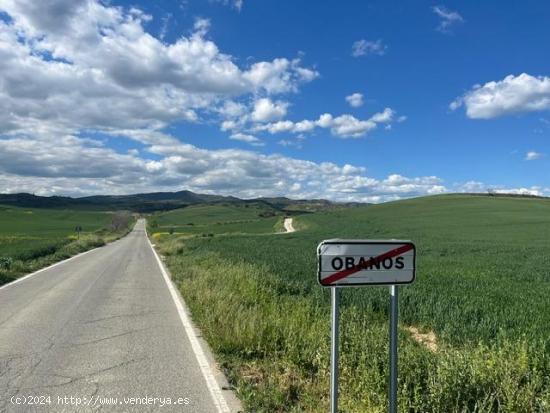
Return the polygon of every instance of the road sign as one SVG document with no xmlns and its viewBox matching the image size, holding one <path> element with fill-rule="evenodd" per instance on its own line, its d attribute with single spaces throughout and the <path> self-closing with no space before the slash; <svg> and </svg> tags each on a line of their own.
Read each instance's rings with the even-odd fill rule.
<svg viewBox="0 0 550 413">
<path fill-rule="evenodd" d="M 331 287 L 331 355 L 330 408 L 331 413 L 338 413 L 338 382 L 339 370 L 338 366 L 339 352 L 339 299 L 340 287 L 346 287 L 390 284 L 390 299 L 389 358 L 390 364 L 389 387 L 389 413 L 397 413 L 397 381 L 398 371 L 397 366 L 398 284 L 411 284 L 415 280 L 416 250 L 413 242 L 398 240 L 352 240 L 334 239 L 321 242 L 317 248 L 318 262 L 318 279 L 320 284 L 325 287 Z"/>
<path fill-rule="evenodd" d="M 410 284 L 415 280 L 415 267 L 416 253 L 414 244 L 410 241 L 394 240 L 351 240 L 335 239 L 333 240 L 326 240 L 320 243 L 317 250 L 318 258 L 318 280 L 321 285 L 327 287 L 334 287 L 370 285 L 387 285 Z"/>
</svg>

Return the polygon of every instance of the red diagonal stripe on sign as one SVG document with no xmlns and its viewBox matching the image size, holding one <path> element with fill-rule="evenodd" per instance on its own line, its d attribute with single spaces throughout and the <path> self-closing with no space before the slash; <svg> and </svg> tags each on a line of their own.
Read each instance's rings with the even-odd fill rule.
<svg viewBox="0 0 550 413">
<path fill-rule="evenodd" d="M 407 244 L 394 249 L 389 251 L 376 257 L 370 259 L 361 265 L 357 265 L 349 269 L 346 269 L 339 272 L 335 273 L 324 279 L 320 281 L 324 285 L 329 285 L 338 281 L 346 277 L 369 267 L 377 264 L 386 259 L 395 257 L 405 253 L 413 249 L 414 248 L 413 244 Z"/>
</svg>

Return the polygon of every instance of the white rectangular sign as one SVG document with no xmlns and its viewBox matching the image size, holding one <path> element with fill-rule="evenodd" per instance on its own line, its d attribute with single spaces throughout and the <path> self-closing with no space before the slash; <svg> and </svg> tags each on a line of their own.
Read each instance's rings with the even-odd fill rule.
<svg viewBox="0 0 550 413">
<path fill-rule="evenodd" d="M 326 240 L 320 243 L 317 250 L 318 260 L 318 279 L 320 284 L 327 287 L 334 286 L 350 286 L 396 284 L 411 284 L 415 278 L 415 268 L 416 252 L 414 244 L 410 241 L 394 240 L 347 240 L 335 239 L 333 240 Z"/>
</svg>

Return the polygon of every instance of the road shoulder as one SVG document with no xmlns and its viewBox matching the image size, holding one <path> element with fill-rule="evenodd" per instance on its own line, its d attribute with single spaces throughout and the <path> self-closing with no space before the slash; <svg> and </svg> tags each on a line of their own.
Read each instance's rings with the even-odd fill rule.
<svg viewBox="0 0 550 413">
<path fill-rule="evenodd" d="M 194 352 L 213 399 L 220 413 L 235 413 L 243 411 L 243 407 L 224 374 L 219 368 L 212 351 L 197 326 L 193 323 L 191 313 L 178 289 L 172 281 L 172 276 L 152 244 L 146 231 L 147 240 L 157 260 L 178 311 L 182 323 L 186 333 L 191 343 Z"/>
</svg>

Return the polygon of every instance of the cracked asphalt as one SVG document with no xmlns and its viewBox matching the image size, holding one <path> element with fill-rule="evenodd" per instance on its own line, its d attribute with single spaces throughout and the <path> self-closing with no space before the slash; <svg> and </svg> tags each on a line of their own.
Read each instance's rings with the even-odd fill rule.
<svg viewBox="0 0 550 413">
<path fill-rule="evenodd" d="M 133 231 L 125 238 L 0 290 L 0 412 L 54 411 L 59 412 L 88 411 L 163 411 L 216 412 L 215 408 L 168 289 L 146 238 L 143 221 L 139 221 Z M 143 403 L 146 396 L 175 400 L 179 398 L 188 398 L 188 404 L 161 406 L 161 400 L 154 404 L 124 405 L 124 398 L 140 398 Z M 50 396 L 50 405 L 15 405 L 12 400 L 29 396 Z M 72 397 L 97 399 L 95 406 L 77 406 L 73 404 L 58 404 L 59 398 Z M 119 405 L 98 405 L 100 399 L 118 398 Z"/>
</svg>

